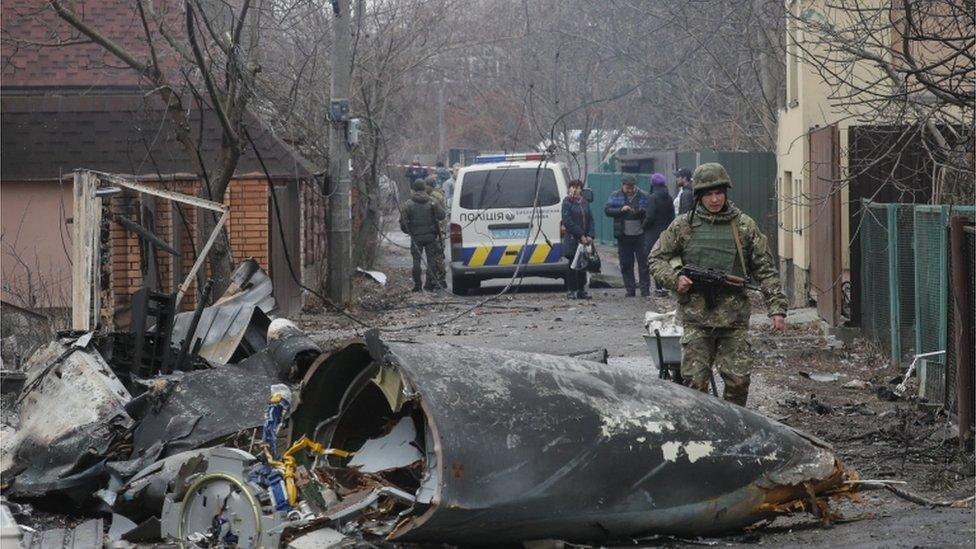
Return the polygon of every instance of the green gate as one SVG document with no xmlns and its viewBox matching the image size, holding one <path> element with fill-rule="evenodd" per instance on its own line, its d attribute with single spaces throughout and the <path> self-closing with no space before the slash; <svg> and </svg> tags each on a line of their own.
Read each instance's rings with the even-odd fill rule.
<svg viewBox="0 0 976 549">
<path fill-rule="evenodd" d="M 730 199 L 745 213 L 754 219 L 767 237 L 771 252 L 778 258 L 777 233 L 778 222 L 775 190 L 776 166 L 775 154 L 766 152 L 736 152 L 703 151 L 699 152 L 679 152 L 676 157 L 678 168 L 686 168 L 693 171 L 699 164 L 707 162 L 719 162 L 726 168 L 733 182 L 733 187 L 729 194 Z M 612 220 L 603 214 L 603 209 L 610 194 L 620 188 L 622 173 L 589 173 L 586 182 L 594 193 L 593 212 L 596 222 L 596 234 L 599 241 L 605 243 L 613 243 Z M 650 188 L 650 174 L 636 174 L 638 187 L 646 191 Z M 672 174 L 665 174 L 670 181 L 674 179 Z"/>
<path fill-rule="evenodd" d="M 733 185 L 728 197 L 740 209 L 755 220 L 767 238 L 770 250 L 778 258 L 777 230 L 778 226 L 776 192 L 776 161 L 775 154 L 770 152 L 730 152 L 706 150 L 678 152 L 676 158 L 678 168 L 686 168 L 692 171 L 700 164 L 710 162 L 720 162 L 729 174 Z"/>
</svg>

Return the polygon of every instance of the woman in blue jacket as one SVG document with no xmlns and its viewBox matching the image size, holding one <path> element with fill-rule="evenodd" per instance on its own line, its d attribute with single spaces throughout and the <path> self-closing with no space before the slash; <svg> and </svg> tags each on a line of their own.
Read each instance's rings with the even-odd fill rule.
<svg viewBox="0 0 976 549">
<path fill-rule="evenodd" d="M 561 243 L 563 254 L 571 263 L 579 244 L 587 245 L 593 243 L 594 231 L 594 219 L 588 202 L 582 195 L 583 183 L 579 180 L 573 180 L 568 183 L 567 195 L 562 202 L 561 213 L 561 223 L 566 230 Z M 590 299 L 589 294 L 585 291 L 587 271 L 577 270 L 567 267 L 567 274 L 565 279 L 568 299 Z"/>
</svg>

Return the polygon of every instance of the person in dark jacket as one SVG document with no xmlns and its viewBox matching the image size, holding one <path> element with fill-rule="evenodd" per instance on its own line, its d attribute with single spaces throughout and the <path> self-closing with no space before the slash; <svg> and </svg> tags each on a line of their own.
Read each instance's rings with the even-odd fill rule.
<svg viewBox="0 0 976 549">
<path fill-rule="evenodd" d="M 614 236 L 617 240 L 619 261 L 627 297 L 635 296 L 634 264 L 637 264 L 641 296 L 649 296 L 649 276 L 644 245 L 644 221 L 648 203 L 648 195 L 636 187 L 636 178 L 628 174 L 623 177 L 621 189 L 611 194 L 605 206 L 605 214 L 613 219 Z"/>
<path fill-rule="evenodd" d="M 667 189 L 665 176 L 660 173 L 654 173 L 651 178 L 651 186 L 644 226 L 645 245 L 643 253 L 646 261 L 647 256 L 662 232 L 668 227 L 675 217 L 673 204 Z M 654 294 L 659 297 L 665 297 L 669 294 L 666 289 L 658 286 Z"/>
<path fill-rule="evenodd" d="M 673 202 L 675 215 L 681 215 L 690 212 L 694 205 L 694 195 L 691 182 L 692 174 L 690 170 L 683 168 L 674 172 L 679 191 Z"/>
<path fill-rule="evenodd" d="M 442 238 L 440 230 L 440 222 L 447 216 L 440 201 L 431 199 L 425 189 L 425 181 L 417 178 L 412 185 L 413 191 L 410 198 L 401 206 L 400 229 L 411 237 L 411 253 L 413 261 L 412 276 L 414 284 L 412 291 L 417 292 L 421 290 L 421 260 L 425 255 L 427 265 L 426 282 L 423 289 L 432 290 L 442 286 L 445 275 L 440 271 L 442 264 L 438 260 L 442 255 Z"/>
<path fill-rule="evenodd" d="M 572 261 L 580 244 L 586 245 L 592 243 L 595 234 L 594 219 L 588 202 L 582 196 L 583 183 L 579 180 L 573 180 L 568 183 L 567 195 L 562 202 L 561 213 L 561 222 L 566 231 L 561 243 L 563 255 Z M 567 266 L 566 285 L 568 299 L 590 299 L 585 289 L 587 276 L 586 271 L 573 269 Z"/>
<path fill-rule="evenodd" d="M 405 174 L 411 186 L 417 179 L 421 179 L 427 176 L 427 169 L 421 166 L 419 162 L 414 161 L 405 169 Z"/>
</svg>

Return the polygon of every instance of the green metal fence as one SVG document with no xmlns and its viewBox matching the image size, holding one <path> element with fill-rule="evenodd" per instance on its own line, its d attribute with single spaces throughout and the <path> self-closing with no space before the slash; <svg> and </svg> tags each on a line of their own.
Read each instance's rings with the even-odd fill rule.
<svg viewBox="0 0 976 549">
<path fill-rule="evenodd" d="M 918 354 L 944 350 L 947 338 L 947 314 L 946 310 L 948 286 L 947 229 L 950 214 L 974 215 L 976 208 L 943 205 L 887 204 L 875 203 L 865 200 L 862 204 L 860 231 L 862 330 L 888 354 L 893 364 L 905 366 Z M 933 362 L 941 362 L 937 357 Z"/>
<path fill-rule="evenodd" d="M 777 256 L 777 205 L 775 195 L 776 161 L 774 153 L 760 152 L 731 152 L 706 150 L 676 153 L 677 167 L 693 170 L 703 162 L 720 162 L 726 168 L 733 182 L 729 197 L 740 209 L 756 221 L 767 238 L 771 251 Z M 612 221 L 603 214 L 603 208 L 610 193 L 620 188 L 622 173 L 589 173 L 586 180 L 587 186 L 594 191 L 593 211 L 597 226 L 597 239 L 605 244 L 613 242 Z M 650 174 L 636 174 L 639 188 L 646 190 L 650 188 Z"/>
<path fill-rule="evenodd" d="M 776 194 L 776 161 L 775 154 L 768 152 L 737 152 L 704 150 L 695 152 L 678 152 L 676 156 L 677 167 L 693 170 L 702 163 L 711 162 L 721 163 L 726 169 L 733 183 L 729 198 L 740 209 L 755 220 L 767 238 L 770 249 L 774 256 L 778 258 L 777 230 L 778 224 Z"/>
</svg>

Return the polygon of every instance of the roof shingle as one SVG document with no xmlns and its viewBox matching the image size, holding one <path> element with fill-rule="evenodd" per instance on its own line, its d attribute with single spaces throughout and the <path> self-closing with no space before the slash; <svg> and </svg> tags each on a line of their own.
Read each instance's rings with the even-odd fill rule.
<svg viewBox="0 0 976 549">
<path fill-rule="evenodd" d="M 126 94 L 66 95 L 5 95 L 0 103 L 2 110 L 0 138 L 0 180 L 12 181 L 54 180 L 78 168 L 140 176 L 191 174 L 196 172 L 195 164 L 181 143 L 177 141 L 173 123 L 158 98 L 130 93 Z M 254 116 L 247 116 L 248 128 L 272 177 L 276 179 L 308 178 L 315 172 L 315 168 L 260 124 Z M 194 109 L 190 114 L 192 132 L 208 171 L 212 173 L 221 148 L 221 129 L 213 111 L 203 112 L 201 128 L 201 112 Z M 244 148 L 235 173 L 239 177 L 250 175 L 264 176 L 256 154 L 248 144 Z"/>
</svg>

